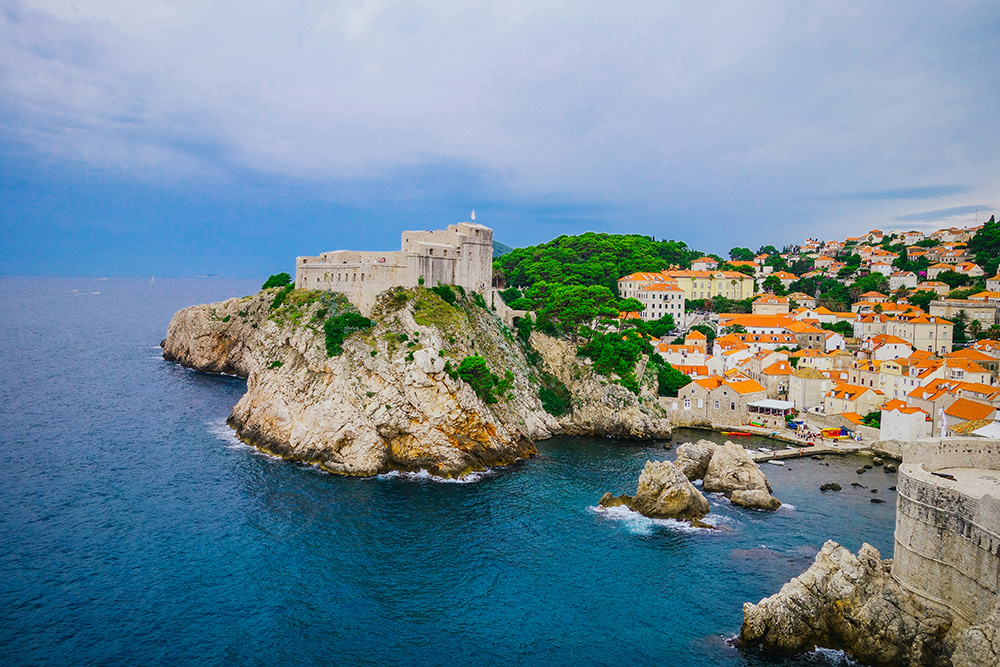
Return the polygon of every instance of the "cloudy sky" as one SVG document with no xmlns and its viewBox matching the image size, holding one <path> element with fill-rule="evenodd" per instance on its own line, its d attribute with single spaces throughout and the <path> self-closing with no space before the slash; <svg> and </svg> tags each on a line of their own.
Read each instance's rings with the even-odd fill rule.
<svg viewBox="0 0 1000 667">
<path fill-rule="evenodd" d="M 1000 209 L 1000 5 L 995 0 L 879 2 L 704 2 L 372 1 L 0 0 L 0 273 L 257 276 L 293 268 L 294 256 L 342 248 L 397 248 L 402 229 L 437 227 L 467 219 L 472 208 L 500 241 L 518 247 L 588 230 L 674 237 L 707 251 L 859 234 L 873 227 L 907 229 L 971 224 Z"/>
</svg>

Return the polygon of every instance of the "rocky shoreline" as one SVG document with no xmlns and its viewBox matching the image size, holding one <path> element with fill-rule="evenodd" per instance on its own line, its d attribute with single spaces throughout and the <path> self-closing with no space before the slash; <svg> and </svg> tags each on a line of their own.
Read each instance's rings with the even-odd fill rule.
<svg viewBox="0 0 1000 667">
<path fill-rule="evenodd" d="M 638 396 L 606 377 L 596 374 L 570 343 L 532 332 L 529 346 L 537 356 L 530 364 L 525 349 L 493 313 L 462 296 L 452 305 L 429 289 L 391 290 L 382 295 L 373 315 L 373 326 L 346 337 L 340 355 L 328 356 L 322 323 L 328 315 L 351 309 L 337 294 L 296 290 L 275 308 L 276 289 L 247 297 L 185 308 L 173 316 L 163 346 L 163 358 L 201 371 L 245 376 L 248 389 L 227 420 L 243 441 L 275 455 L 316 465 L 337 474 L 369 476 L 391 471 L 426 471 L 449 478 L 535 455 L 534 441 L 558 435 L 608 436 L 635 439 L 667 439 L 672 431 L 648 380 Z M 453 371 L 465 357 L 481 356 L 492 373 L 507 381 L 495 402 L 489 402 Z M 538 392 L 544 381 L 562 383 L 572 398 L 564 414 L 552 415 L 544 409 Z"/>
</svg>

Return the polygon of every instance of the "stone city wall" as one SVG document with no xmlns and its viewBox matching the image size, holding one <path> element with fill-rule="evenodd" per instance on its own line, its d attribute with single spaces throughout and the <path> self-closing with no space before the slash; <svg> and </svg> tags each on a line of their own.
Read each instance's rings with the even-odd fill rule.
<svg viewBox="0 0 1000 667">
<path fill-rule="evenodd" d="M 903 447 L 904 464 L 899 469 L 895 548 L 892 570 L 893 577 L 905 588 L 919 596 L 946 607 L 955 613 L 957 625 L 973 624 L 989 616 L 1000 592 L 1000 499 L 967 491 L 953 483 L 946 484 L 929 473 L 944 468 L 978 468 L 987 476 L 994 470 L 1000 478 L 1000 452 L 996 442 L 981 438 L 957 438 L 909 443 Z"/>
</svg>

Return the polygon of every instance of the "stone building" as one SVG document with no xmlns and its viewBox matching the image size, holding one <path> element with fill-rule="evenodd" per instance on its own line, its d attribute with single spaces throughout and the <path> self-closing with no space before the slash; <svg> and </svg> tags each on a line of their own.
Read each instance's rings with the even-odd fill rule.
<svg viewBox="0 0 1000 667">
<path fill-rule="evenodd" d="M 400 251 L 380 252 L 342 250 L 325 252 L 316 257 L 297 257 L 295 288 L 329 290 L 343 294 L 365 315 L 370 314 L 380 293 L 392 287 L 415 287 L 422 282 L 428 287 L 444 284 L 462 286 L 466 291 L 481 293 L 488 305 L 492 303 L 492 229 L 473 223 L 459 223 L 444 230 L 426 231 L 403 231 Z"/>
<path fill-rule="evenodd" d="M 952 632 L 956 634 L 968 627 L 986 621 L 994 610 L 1000 591 L 1000 486 L 997 472 L 1000 468 L 1000 450 L 995 441 L 987 438 L 948 438 L 911 441 L 903 444 L 903 462 L 899 467 L 898 493 L 892 577 L 926 604 L 945 607 L 953 616 Z"/>
</svg>

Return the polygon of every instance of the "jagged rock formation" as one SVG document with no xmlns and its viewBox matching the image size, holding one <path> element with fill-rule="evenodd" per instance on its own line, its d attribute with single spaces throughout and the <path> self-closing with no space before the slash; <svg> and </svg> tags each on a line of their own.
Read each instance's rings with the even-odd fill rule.
<svg viewBox="0 0 1000 667">
<path fill-rule="evenodd" d="M 736 490 L 732 492 L 730 497 L 732 504 L 753 509 L 758 509 L 770 511 L 775 511 L 781 506 L 781 502 L 768 492 L 760 489 L 755 489 L 751 490 Z"/>
<path fill-rule="evenodd" d="M 959 635 L 952 658 L 952 667 L 995 667 L 1000 664 L 1000 603 L 998 603 L 991 614 L 983 622 L 968 628 Z"/>
<path fill-rule="evenodd" d="M 614 496 L 609 492 L 600 499 L 599 506 L 606 507 L 624 505 L 635 511 L 652 518 L 699 519 L 709 513 L 709 504 L 699 490 L 693 486 L 685 475 L 671 461 L 647 461 L 639 478 L 637 490 L 634 496 Z"/>
<path fill-rule="evenodd" d="M 817 555 L 815 562 L 806 572 L 786 583 L 778 593 L 762 600 L 757 604 L 746 603 L 739 642 L 742 647 L 758 647 L 780 653 L 808 652 L 818 646 L 844 650 L 854 659 L 879 667 L 945 666 L 950 652 L 945 639 L 952 625 L 952 618 L 947 612 L 930 608 L 897 584 L 890 574 L 891 559 L 883 561 L 875 548 L 865 543 L 856 557 L 836 542 L 828 541 Z M 992 647 L 992 641 L 983 641 L 978 647 Z"/>
<path fill-rule="evenodd" d="M 708 440 L 700 440 L 695 443 L 684 443 L 677 448 L 677 456 L 674 463 L 690 480 L 703 479 L 706 473 L 713 454 L 720 445 Z"/>
<path fill-rule="evenodd" d="M 704 477 L 704 491 L 730 493 L 737 490 L 763 490 L 770 493 L 771 487 L 764 474 L 743 447 L 728 441 L 721 447 L 717 448 L 713 454 Z"/>
<path fill-rule="evenodd" d="M 541 355 L 541 364 L 529 365 L 520 346 L 489 311 L 462 297 L 452 306 L 427 289 L 410 290 L 396 289 L 383 294 L 373 313 L 374 327 L 347 337 L 340 356 L 327 356 L 323 324 L 326 317 L 349 308 L 342 296 L 296 289 L 277 309 L 272 306 L 277 290 L 214 304 L 189 307 L 174 314 L 164 344 L 164 358 L 201 371 L 234 374 L 247 378 L 247 391 L 228 419 L 242 440 L 283 457 L 317 464 L 328 471 L 351 475 L 372 475 L 392 470 L 427 470 L 437 475 L 454 476 L 485 467 L 506 464 L 535 453 L 534 440 L 562 434 L 668 438 L 671 427 L 651 394 L 640 397 L 594 373 L 569 344 L 532 333 L 532 343 Z M 510 370 L 509 386 L 494 404 L 487 403 L 467 383 L 447 371 L 472 354 L 484 357 L 491 371 L 500 377 Z M 564 382 L 573 397 L 571 409 L 558 418 L 544 411 L 538 396 L 538 371 L 542 368 Z"/>
</svg>

